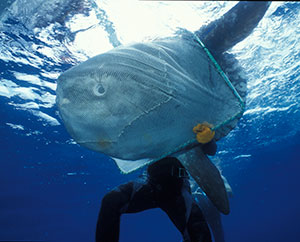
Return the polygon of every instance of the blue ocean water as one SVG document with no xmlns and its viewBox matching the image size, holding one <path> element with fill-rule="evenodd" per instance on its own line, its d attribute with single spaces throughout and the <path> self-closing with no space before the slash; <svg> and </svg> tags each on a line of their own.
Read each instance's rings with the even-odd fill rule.
<svg viewBox="0 0 300 242">
<path fill-rule="evenodd" d="M 55 104 L 56 79 L 60 73 L 92 56 L 107 51 L 120 43 L 124 44 L 134 41 L 141 41 L 170 34 L 178 27 L 194 30 L 221 15 L 233 6 L 236 2 L 148 2 L 129 0 L 116 1 L 52 0 L 3 1 L 6 8 L 1 10 L 0 33 L 0 235 L 0 241 L 93 241 L 101 197 L 113 187 L 139 176 L 141 170 L 128 175 L 122 175 L 111 159 L 102 154 L 90 151 L 75 144 L 61 123 Z M 298 219 L 300 215 L 299 175 L 300 165 L 300 115 L 299 111 L 300 73 L 300 4 L 296 2 L 273 2 L 265 17 L 251 35 L 231 50 L 243 68 L 245 77 L 249 80 L 246 112 L 236 128 L 226 137 L 218 142 L 218 152 L 215 158 L 232 187 L 234 195 L 230 200 L 231 214 L 222 217 L 226 241 L 231 242 L 249 241 L 270 242 L 288 241 L 293 242 L 299 241 L 300 234 Z M 121 222 L 121 242 L 149 241 L 180 241 L 180 234 L 162 211 L 156 209 L 137 214 L 123 215 Z"/>
</svg>

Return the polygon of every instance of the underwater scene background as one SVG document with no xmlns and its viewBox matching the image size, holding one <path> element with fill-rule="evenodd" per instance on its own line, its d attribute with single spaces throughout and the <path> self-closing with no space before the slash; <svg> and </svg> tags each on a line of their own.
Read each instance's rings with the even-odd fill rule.
<svg viewBox="0 0 300 242">
<path fill-rule="evenodd" d="M 89 58 L 119 45 L 171 35 L 179 27 L 194 31 L 228 11 L 237 2 L 201 1 L 176 1 L 96 0 L 24 0 L 6 1 L 2 0 L 0 6 L 0 192 L 0 241 L 93 241 L 100 202 L 105 193 L 116 186 L 140 175 L 142 170 L 126 175 L 121 174 L 114 162 L 107 156 L 82 148 L 73 141 L 63 126 L 55 104 L 56 79 L 65 70 Z M 218 142 L 218 153 L 213 159 L 221 168 L 224 175 L 232 187 L 234 196 L 230 198 L 231 214 L 222 217 L 226 242 L 277 242 L 281 241 L 298 242 L 300 235 L 299 225 L 300 209 L 299 181 L 300 159 L 300 114 L 299 110 L 300 92 L 300 2 L 272 2 L 265 16 L 251 35 L 229 51 L 239 60 L 248 81 L 247 108 L 237 127 L 226 137 Z M 122 215 L 120 242 L 181 241 L 180 234 L 162 211 L 155 209 L 136 214 Z"/>
</svg>

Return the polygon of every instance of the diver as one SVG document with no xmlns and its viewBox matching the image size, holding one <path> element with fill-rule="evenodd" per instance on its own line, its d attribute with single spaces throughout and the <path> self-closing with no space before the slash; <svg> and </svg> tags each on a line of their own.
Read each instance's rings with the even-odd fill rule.
<svg viewBox="0 0 300 242">
<path fill-rule="evenodd" d="M 178 159 L 173 157 L 166 157 L 148 166 L 146 177 L 141 177 L 137 180 L 123 184 L 106 194 L 103 198 L 98 218 L 96 230 L 96 242 L 115 242 L 119 241 L 120 218 L 123 213 L 135 213 L 154 208 L 160 208 L 165 212 L 182 235 L 184 242 L 211 242 L 212 240 L 208 225 L 200 208 L 192 196 L 190 186 L 188 173 Z M 203 152 L 207 155 L 215 155 L 217 148 L 215 141 L 213 140 L 208 143 L 202 145 Z"/>
</svg>

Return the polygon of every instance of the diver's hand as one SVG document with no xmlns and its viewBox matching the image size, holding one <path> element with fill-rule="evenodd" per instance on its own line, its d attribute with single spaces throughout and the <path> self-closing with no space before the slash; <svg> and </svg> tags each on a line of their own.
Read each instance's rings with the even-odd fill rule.
<svg viewBox="0 0 300 242">
<path fill-rule="evenodd" d="M 214 137 L 215 133 L 216 132 L 212 130 L 213 126 L 210 124 L 206 122 L 197 124 L 193 129 L 193 131 L 196 135 L 196 139 L 199 143 L 204 144 L 209 143 Z"/>
</svg>

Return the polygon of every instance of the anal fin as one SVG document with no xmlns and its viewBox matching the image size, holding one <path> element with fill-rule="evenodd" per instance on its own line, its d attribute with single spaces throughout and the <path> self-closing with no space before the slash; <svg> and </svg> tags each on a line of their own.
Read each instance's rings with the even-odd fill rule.
<svg viewBox="0 0 300 242">
<path fill-rule="evenodd" d="M 217 168 L 203 152 L 201 147 L 196 147 L 184 153 L 179 154 L 178 157 L 182 164 L 187 170 L 194 179 L 199 186 L 204 192 L 218 210 L 224 214 L 229 214 L 230 211 L 229 202 L 225 186 L 219 170 Z"/>
</svg>

